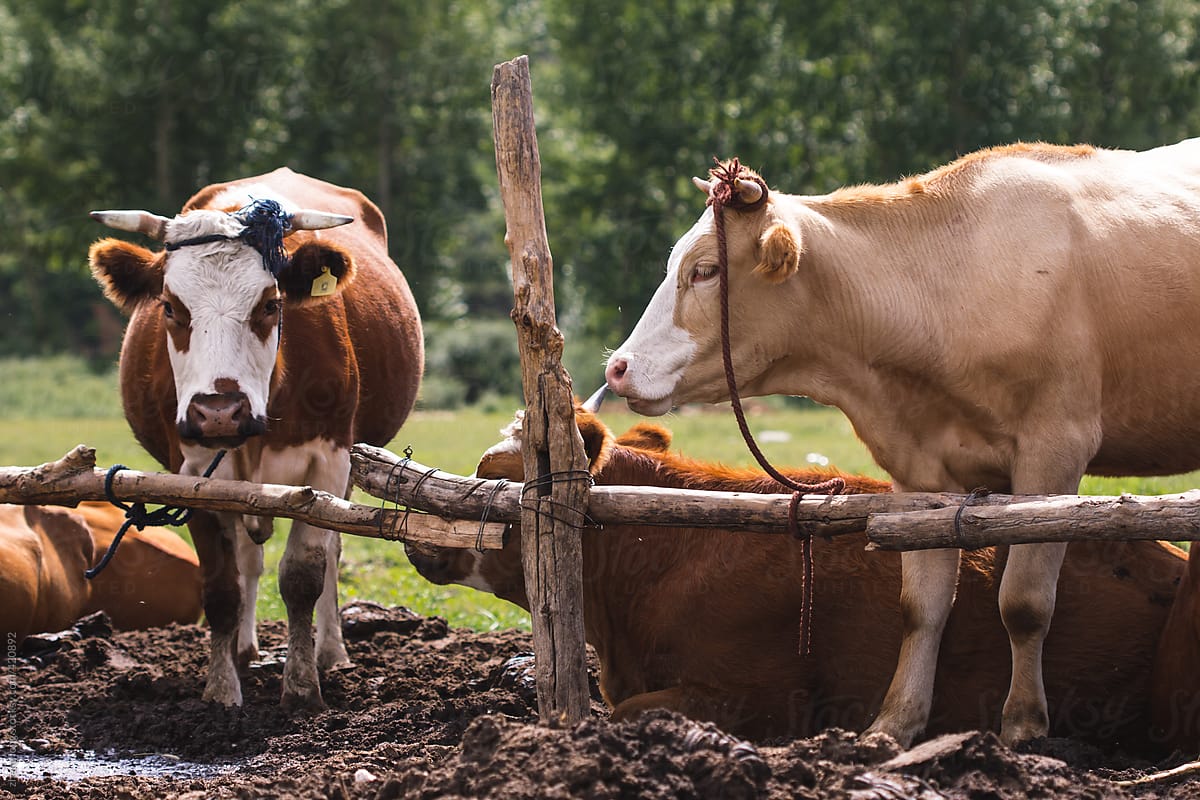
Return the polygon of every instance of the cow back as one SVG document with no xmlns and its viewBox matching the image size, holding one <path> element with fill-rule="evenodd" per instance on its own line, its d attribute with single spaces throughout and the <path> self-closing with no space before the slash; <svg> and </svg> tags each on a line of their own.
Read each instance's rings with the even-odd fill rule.
<svg viewBox="0 0 1200 800">
<path fill-rule="evenodd" d="M 177 623 L 196 623 L 202 612 L 200 567 L 196 553 L 178 534 L 163 527 L 149 526 L 142 529 L 130 528 L 122 539 L 119 556 L 111 561 L 92 581 L 91 597 L 86 612 L 106 611 L 116 629 L 137 630 Z M 90 529 L 97 552 L 107 550 L 125 520 L 123 512 L 109 503 L 80 503 L 76 511 Z"/>
<path fill-rule="evenodd" d="M 0 505 L 0 631 L 13 636 L 18 643 L 31 633 L 58 630 L 67 627 L 81 615 L 89 596 L 90 588 L 83 573 L 90 565 L 94 550 L 88 528 L 66 509 L 38 506 L 20 506 Z"/>
</svg>

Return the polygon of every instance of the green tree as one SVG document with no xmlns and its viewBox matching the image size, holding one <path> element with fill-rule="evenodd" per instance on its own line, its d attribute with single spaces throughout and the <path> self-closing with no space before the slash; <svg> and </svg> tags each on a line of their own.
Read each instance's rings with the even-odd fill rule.
<svg viewBox="0 0 1200 800">
<path fill-rule="evenodd" d="M 379 0 L 370 3 L 341 1 L 317 4 L 303 20 L 306 48 L 297 73 L 304 89 L 291 95 L 284 114 L 294 120 L 286 153 L 297 168 L 365 191 L 382 209 L 388 221 L 391 253 L 411 282 L 421 310 L 432 309 L 437 301 L 447 303 L 452 314 L 489 306 L 493 299 L 471 292 L 475 276 L 495 273 L 504 260 L 504 247 L 498 235 L 487 241 L 477 223 L 489 214 L 487 187 L 494 183 L 488 84 L 496 55 L 497 2 L 419 4 L 402 0 Z"/>
<path fill-rule="evenodd" d="M 88 243 L 103 232 L 86 217 L 96 207 L 143 207 L 168 213 L 213 176 L 230 177 L 252 160 L 247 143 L 267 141 L 264 109 L 278 77 L 256 66 L 279 63 L 289 40 L 271 33 L 287 21 L 281 6 L 259 0 L 220 4 L 161 3 L 152 5 L 126 0 L 44 3 L 0 7 L 0 98 L 13 112 L 0 120 L 0 208 L 7 223 L 0 232 L 0 312 L 14 321 L 2 343 L 5 353 L 96 350 L 97 320 L 108 313 L 84 266 Z M 256 153 L 262 161 L 273 157 L 259 149 Z"/>
<path fill-rule="evenodd" d="M 847 183 L 886 181 L 931 168 L 977 148 L 1023 139 L 1141 148 L 1185 138 L 1195 124 L 1200 106 L 1195 37 L 1200 5 L 1193 0 L 1154 0 L 1136 5 L 1115 0 L 1025 0 L 1000 4 L 969 0 L 941 0 L 933 3 L 827 0 L 801 4 L 760 0 L 670 0 L 579 5 L 557 0 L 545 0 L 550 41 L 561 68 L 548 100 L 557 129 L 552 148 L 542 150 L 559 182 L 548 187 L 551 236 L 575 307 L 590 333 L 614 342 L 628 331 L 659 281 L 669 246 L 698 215 L 701 201 L 686 179 L 705 170 L 713 156 L 738 155 L 785 192 L 821 193 Z"/>
</svg>

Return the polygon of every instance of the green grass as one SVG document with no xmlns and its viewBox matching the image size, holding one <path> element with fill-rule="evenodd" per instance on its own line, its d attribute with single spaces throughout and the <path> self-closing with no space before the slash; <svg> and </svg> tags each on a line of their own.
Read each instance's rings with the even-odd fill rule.
<svg viewBox="0 0 1200 800">
<path fill-rule="evenodd" d="M 95 447 L 100 467 L 119 462 L 136 469 L 157 470 L 158 466 L 136 444 L 117 406 L 115 375 L 88 373 L 76 359 L 50 359 L 34 362 L 0 361 L 8 380 L 0 383 L 5 435 L 0 437 L 0 464 L 33 465 L 59 458 L 80 442 Z M 528 627 L 528 614 L 510 604 L 469 588 L 433 586 L 416 574 L 397 543 L 347 535 L 343 539 L 341 600 L 362 599 L 408 607 L 420 613 L 442 615 L 454 625 L 483 629 Z M 844 470 L 884 477 L 839 411 L 823 408 L 802 408 L 775 399 L 768 402 L 753 401 L 749 412 L 753 431 L 760 437 L 767 431 L 784 432 L 786 440 L 760 442 L 766 456 L 779 465 L 802 465 L 819 456 Z M 389 448 L 398 453 L 411 445 L 415 461 L 453 473 L 471 474 L 480 454 L 499 439 L 498 431 L 512 419 L 512 408 L 498 411 L 475 408 L 452 412 L 423 411 L 415 413 Z M 736 465 L 753 465 L 731 413 L 727 407 L 690 407 L 659 420 L 674 432 L 673 448 L 691 456 Z M 1200 472 L 1164 478 L 1140 479 L 1086 478 L 1081 491 L 1090 494 L 1166 494 L 1200 486 Z M 285 618 L 277 588 L 277 565 L 285 543 L 288 520 L 278 520 L 275 535 L 266 545 L 266 569 L 258 602 L 259 618 Z M 601 415 L 617 434 L 643 419 L 627 411 L 622 402 L 612 400 Z M 371 505 L 380 502 L 359 492 L 354 499 Z"/>
<path fill-rule="evenodd" d="M 51 357 L 32 359 L 0 358 L 0 419 L 11 417 L 49 419 L 118 418 L 121 413 L 116 364 L 104 365 L 101 370 L 92 369 L 84 360 L 77 357 L 61 355 Z"/>
</svg>

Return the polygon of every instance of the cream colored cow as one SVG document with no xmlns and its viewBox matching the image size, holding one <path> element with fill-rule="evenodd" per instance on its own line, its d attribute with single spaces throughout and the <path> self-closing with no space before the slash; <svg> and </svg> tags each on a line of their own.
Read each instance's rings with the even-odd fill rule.
<svg viewBox="0 0 1200 800">
<path fill-rule="evenodd" d="M 843 189 L 820 197 L 773 193 L 755 211 L 726 210 L 733 361 L 741 394 L 799 394 L 842 408 L 878 462 L 904 490 L 966 491 L 979 486 L 1014 493 L 1075 493 L 1083 473 L 1133 475 L 1176 473 L 1200 467 L 1200 138 L 1144 152 L 1022 144 L 978 152 L 928 174 L 889 185 Z M 720 350 L 716 236 L 710 207 L 671 252 L 667 275 L 628 340 L 613 353 L 606 368 L 609 386 L 641 414 L 660 414 L 685 401 L 717 402 L 728 397 Z M 927 725 L 941 636 L 954 600 L 959 551 L 906 553 L 903 562 L 903 640 L 894 677 L 873 727 L 910 743 Z M 1042 645 L 1050 625 L 1064 544 L 1013 546 L 999 597 L 1012 651 L 1012 676 L 1001 724 L 1002 739 L 1011 743 L 1046 734 L 1048 722 L 1041 663 Z M 752 179 L 737 184 L 742 201 L 754 202 L 764 189 Z"/>
</svg>

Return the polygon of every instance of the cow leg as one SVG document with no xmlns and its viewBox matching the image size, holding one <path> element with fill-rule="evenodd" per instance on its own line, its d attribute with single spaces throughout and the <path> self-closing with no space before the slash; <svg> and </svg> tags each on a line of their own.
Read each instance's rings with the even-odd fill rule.
<svg viewBox="0 0 1200 800">
<path fill-rule="evenodd" d="M 210 651 L 204 699 L 219 702 L 227 706 L 240 706 L 243 700 L 233 652 L 237 636 L 241 605 L 241 588 L 237 571 L 237 555 L 235 551 L 234 531 L 223 529 L 217 515 L 197 509 L 189 522 L 189 528 L 197 553 L 203 576 L 203 603 L 210 630 Z"/>
<path fill-rule="evenodd" d="M 1042 673 L 1042 650 L 1055 608 L 1058 576 L 1067 547 L 1066 543 L 1011 545 L 1001 582 L 999 601 L 1001 616 L 1009 636 L 1012 659 L 1011 683 L 1001 716 L 1001 740 L 1010 745 L 1047 735 L 1049 720 Z M 1014 494 L 1069 494 L 1077 492 L 1085 467 L 1098 448 L 1100 440 L 1099 426 L 1083 422 L 1073 429 L 1060 425 L 1054 430 L 1028 436 L 1033 445 L 1020 451 L 1024 454 L 1014 463 L 1012 489 Z M 1044 443 L 1052 441 L 1057 445 L 1049 449 Z M 1056 418 L 1070 418 L 1060 413 Z"/>
<path fill-rule="evenodd" d="M 259 644 L 256 625 L 256 606 L 259 583 L 264 566 L 263 547 L 255 543 L 248 532 L 244 516 L 236 515 L 234 519 L 234 534 L 242 601 L 238 631 L 236 661 L 240 672 L 245 673 L 251 663 L 259 658 Z"/>
<path fill-rule="evenodd" d="M 325 540 L 330 533 L 296 520 L 293 524 L 279 570 L 280 593 L 286 608 L 288 620 L 288 651 L 283 677 L 281 704 L 286 711 L 299 711 L 324 708 L 317 671 L 312 627 L 314 607 L 322 593 L 326 573 L 327 551 Z"/>
<path fill-rule="evenodd" d="M 1048 710 L 1043 681 L 1042 664 L 1043 644 L 1050 625 L 1055 605 L 1058 575 L 1067 547 L 1066 543 L 1011 545 L 1001 584 L 999 599 L 1001 616 L 1009 636 L 1012 656 L 1012 673 L 1009 691 L 1003 709 L 1001 724 L 1001 740 L 1010 745 L 1047 735 L 1049 727 Z"/>
<path fill-rule="evenodd" d="M 342 666 L 350 664 L 343 642 L 338 611 L 336 582 L 340 542 L 336 534 L 296 520 L 292 526 L 279 571 L 280 592 L 288 614 L 288 657 L 285 665 L 281 704 L 288 710 L 318 709 L 324 707 L 317 669 L 319 655 L 321 665 Z M 350 450 L 322 441 L 314 441 L 296 450 L 264 454 L 273 462 L 263 470 L 294 482 L 300 480 L 316 488 L 344 497 L 349 495 Z M 317 615 L 317 639 L 314 644 L 313 629 L 314 608 Z"/>
<path fill-rule="evenodd" d="M 323 589 L 316 608 L 316 630 L 317 664 L 321 670 L 338 669 L 348 667 L 352 665 L 343 640 L 338 598 L 338 571 L 342 547 L 340 535 L 335 532 L 326 532 L 325 545 L 326 556 Z M 316 460 L 315 474 L 310 477 L 310 484 L 348 499 L 352 488 L 349 478 L 350 472 L 350 457 L 348 449 L 336 448 L 323 457 Z"/>
<path fill-rule="evenodd" d="M 1050 728 L 1042 671 L 1042 650 L 1055 608 L 1058 576 L 1067 547 L 1066 543 L 1011 545 L 1001 582 L 999 601 L 1001 616 L 1009 636 L 1012 660 L 1011 680 L 1001 719 L 1001 740 L 1010 745 L 1046 735 Z M 1056 493 L 1069 494 L 1077 492 L 1085 467 L 1099 446 L 1099 427 L 1082 424 L 1075 431 L 1059 426 L 1057 446 L 1048 451 L 1043 443 L 1054 440 L 1049 432 L 1029 438 L 1036 444 L 1022 451 L 1026 454 L 1014 464 L 1012 489 L 1014 494 Z"/>
<path fill-rule="evenodd" d="M 633 695 L 615 706 L 611 713 L 611 721 L 618 722 L 636 719 L 647 710 L 664 709 L 675 711 L 696 721 L 711 722 L 724 730 L 755 731 L 773 723 L 768 712 L 749 695 L 720 690 L 712 687 L 683 684 L 675 687 Z M 776 714 L 786 710 L 786 704 L 772 709 Z"/>
<path fill-rule="evenodd" d="M 924 729 L 930 713 L 937 660 L 943 632 L 954 602 L 960 557 L 960 550 L 927 550 L 902 553 L 902 583 L 901 594 L 902 638 L 897 667 L 878 715 L 866 732 L 885 732 L 907 748 Z"/>
<path fill-rule="evenodd" d="M 352 665 L 343 640 L 338 598 L 338 571 L 342 546 L 341 539 L 337 533 L 329 532 L 326 542 L 326 563 L 323 590 L 316 607 L 316 621 L 317 666 L 320 670 L 341 669 Z"/>
</svg>

